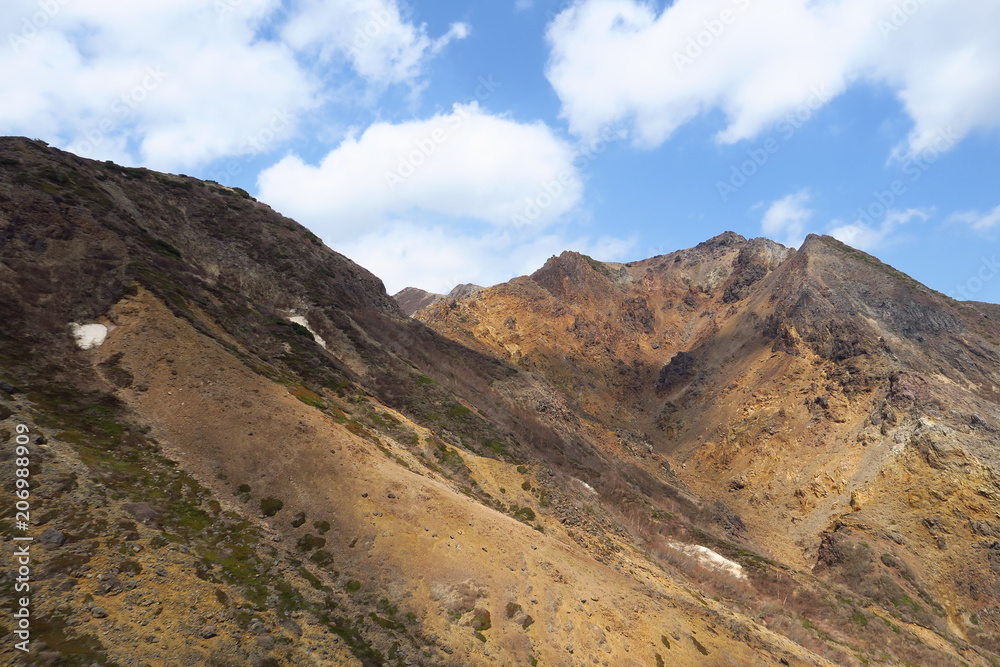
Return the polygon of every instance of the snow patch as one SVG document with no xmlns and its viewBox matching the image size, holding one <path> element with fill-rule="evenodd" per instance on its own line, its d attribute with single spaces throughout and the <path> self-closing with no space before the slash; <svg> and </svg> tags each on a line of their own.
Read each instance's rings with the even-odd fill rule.
<svg viewBox="0 0 1000 667">
<path fill-rule="evenodd" d="M 315 341 L 326 350 L 327 346 L 325 342 L 310 326 L 307 320 L 304 316 L 292 316 L 287 319 L 292 322 L 300 325 L 306 328 L 309 332 L 313 334 Z"/>
<path fill-rule="evenodd" d="M 70 326 L 77 344 L 80 349 L 87 350 L 98 347 L 104 343 L 108 333 L 108 329 L 105 325 L 97 323 L 87 324 L 81 324 L 73 322 Z"/>
<path fill-rule="evenodd" d="M 577 478 L 572 478 L 573 482 L 578 484 L 586 491 L 592 494 L 597 495 L 597 493 L 595 489 L 587 483 Z"/>
<path fill-rule="evenodd" d="M 670 542 L 668 546 L 674 549 L 682 552 L 692 557 L 699 562 L 703 566 L 725 572 L 738 579 L 743 580 L 747 578 L 741 565 L 722 556 L 716 552 L 706 547 L 699 545 L 693 545 Z"/>
</svg>

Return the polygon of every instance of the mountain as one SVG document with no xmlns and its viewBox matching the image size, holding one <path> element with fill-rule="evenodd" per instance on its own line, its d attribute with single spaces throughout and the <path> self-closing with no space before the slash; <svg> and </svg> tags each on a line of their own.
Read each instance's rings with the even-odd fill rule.
<svg viewBox="0 0 1000 667">
<path fill-rule="evenodd" d="M 408 317 L 377 278 L 247 193 L 208 181 L 92 161 L 23 138 L 2 138 L 0 146 L 0 500 L 6 508 L 0 527 L 8 554 L 30 536 L 30 653 L 21 654 L 13 618 L 0 619 L 1 655 L 8 663 L 84 665 L 512 664 L 787 665 L 871 664 L 990 665 L 996 657 L 996 428 L 996 306 L 950 302 L 873 259 L 827 238 L 811 237 L 799 251 L 729 233 L 687 251 L 626 265 L 606 264 L 569 252 L 533 274 L 493 288 L 460 290 Z M 16 479 L 30 478 L 28 518 L 16 515 Z M 27 438 L 29 466 L 13 446 Z"/>
<path fill-rule="evenodd" d="M 471 299 L 426 307 L 415 316 L 452 339 L 542 375 L 560 390 L 578 416 L 615 429 L 618 438 L 605 448 L 703 499 L 717 498 L 735 518 L 727 527 L 728 538 L 747 541 L 763 556 L 850 590 L 854 597 L 829 594 L 802 602 L 803 623 L 830 631 L 815 619 L 832 620 L 838 603 L 854 611 L 854 642 L 879 623 L 942 636 L 996 652 L 998 624 L 990 620 L 1000 595 L 997 529 L 1000 356 L 997 306 L 952 301 L 873 258 L 828 237 L 810 236 L 799 250 L 727 233 L 691 249 L 628 264 L 603 263 L 573 252 L 553 258 L 535 274 L 487 289 Z M 916 664 L 947 664 L 925 657 Z M 650 530 L 670 533 L 670 524 Z"/>
<path fill-rule="evenodd" d="M 448 295 L 432 293 L 418 288 L 408 287 L 392 296 L 405 314 L 410 315 L 434 303 L 447 299 L 459 299 L 474 295 L 483 288 L 473 284 L 460 284 L 451 290 Z"/>
</svg>

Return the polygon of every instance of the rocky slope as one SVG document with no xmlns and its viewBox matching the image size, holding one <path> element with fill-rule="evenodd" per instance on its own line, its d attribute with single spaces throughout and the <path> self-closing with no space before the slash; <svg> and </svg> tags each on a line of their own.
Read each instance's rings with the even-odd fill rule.
<svg viewBox="0 0 1000 667">
<path fill-rule="evenodd" d="M 803 626 L 821 639 L 839 629 L 856 644 L 876 624 L 910 628 L 928 646 L 932 634 L 957 646 L 967 642 L 987 652 L 1000 649 L 997 519 L 998 386 L 1000 382 L 1000 333 L 995 305 L 956 302 L 932 291 L 872 257 L 826 237 L 810 236 L 798 251 L 728 233 L 691 249 L 626 265 L 606 263 L 566 252 L 532 275 L 490 288 L 471 298 L 427 307 L 415 316 L 454 340 L 542 375 L 560 389 L 580 418 L 616 431 L 617 441 L 604 443 L 606 455 L 636 461 L 655 478 L 666 480 L 702 499 L 718 499 L 725 507 L 727 536 L 776 561 L 852 592 L 802 603 Z M 864 659 L 945 664 L 906 655 L 907 648 L 888 642 Z M 674 532 L 668 524 L 647 526 L 651 538 Z M 851 608 L 850 618 L 838 618 L 827 603 Z M 613 494 L 598 482 L 598 493 Z"/>
<path fill-rule="evenodd" d="M 448 295 L 432 293 L 418 288 L 408 287 L 395 294 L 393 298 L 406 315 L 412 315 L 418 311 L 442 300 L 467 298 L 476 294 L 483 288 L 473 284 L 460 284 L 451 290 Z"/>
<path fill-rule="evenodd" d="M 623 456 L 617 442 L 628 437 L 618 409 L 588 414 L 580 397 L 557 389 L 561 384 L 499 358 L 484 343 L 472 350 L 405 316 L 376 277 L 324 246 L 307 230 L 239 191 L 195 179 L 85 160 L 25 139 L 0 139 L 0 423 L 5 587 L 14 584 L 14 537 L 32 536 L 31 652 L 16 651 L 11 618 L 0 619 L 1 653 L 6 663 L 78 665 L 521 664 L 855 664 L 877 644 L 898 645 L 891 653 L 952 664 L 988 664 L 985 654 L 944 630 L 888 618 L 856 640 L 838 626 L 813 637 L 801 612 L 775 604 L 776 596 L 853 595 L 804 571 L 762 558 L 734 528 L 739 517 L 643 454 Z M 31 513 L 26 531 L 15 517 L 15 435 L 26 430 L 30 441 Z M 670 524 L 670 542 L 651 540 L 650 526 Z M 87 330 L 86 350 L 73 333 Z"/>
</svg>

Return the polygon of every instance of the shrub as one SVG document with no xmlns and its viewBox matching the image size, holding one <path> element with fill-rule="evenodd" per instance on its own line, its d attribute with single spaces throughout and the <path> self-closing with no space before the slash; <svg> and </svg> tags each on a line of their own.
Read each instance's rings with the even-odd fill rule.
<svg viewBox="0 0 1000 667">
<path fill-rule="evenodd" d="M 450 406 L 447 412 L 448 416 L 453 419 L 458 419 L 466 417 L 471 414 L 471 410 L 462 404 L 456 402 Z"/>
<path fill-rule="evenodd" d="M 512 505 L 511 508 L 513 517 L 518 520 L 527 523 L 535 520 L 536 516 L 533 510 L 529 507 L 519 508 L 515 505 Z"/>
<path fill-rule="evenodd" d="M 299 550 L 304 552 L 323 547 L 326 543 L 324 538 L 317 537 L 310 534 L 306 534 L 297 540 L 297 546 Z"/>
<path fill-rule="evenodd" d="M 324 550 L 318 550 L 310 556 L 309 560 L 317 565 L 321 567 L 326 567 L 333 562 L 333 556 L 328 552 Z"/>
<path fill-rule="evenodd" d="M 161 239 L 151 239 L 152 246 L 159 252 L 165 255 L 173 257 L 177 259 L 182 259 L 182 253 L 173 245 Z"/>
<path fill-rule="evenodd" d="M 472 626 L 474 630 L 479 631 L 489 630 L 492 626 L 491 621 L 491 616 L 489 611 L 480 609 L 476 609 L 473 613 Z"/>
<path fill-rule="evenodd" d="M 291 327 L 294 332 L 299 335 L 310 339 L 311 340 L 315 340 L 314 334 L 306 327 L 300 323 L 294 322 L 290 322 Z"/>
<path fill-rule="evenodd" d="M 269 497 L 261 499 L 260 504 L 261 510 L 264 515 L 268 517 L 272 517 L 280 511 L 283 507 L 283 502 L 276 498 Z"/>
</svg>

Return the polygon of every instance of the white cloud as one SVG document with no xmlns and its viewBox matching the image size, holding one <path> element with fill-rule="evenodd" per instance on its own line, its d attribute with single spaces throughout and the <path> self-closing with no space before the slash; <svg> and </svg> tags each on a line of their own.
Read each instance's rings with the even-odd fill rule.
<svg viewBox="0 0 1000 667">
<path fill-rule="evenodd" d="M 468 27 L 458 23 L 436 41 L 427 36 L 425 28 L 402 20 L 395 0 L 376 0 L 314 4 L 310 1 L 292 8 L 285 33 L 297 39 L 268 39 L 262 30 L 284 16 L 279 0 L 152 0 L 142 3 L 6 0 L 0 19 L 0 72 L 0 100 L 0 127 L 3 133 L 36 136 L 85 156 L 174 170 L 204 165 L 218 158 L 275 149 L 282 139 L 294 138 L 298 116 L 322 104 L 324 87 L 344 86 L 344 81 L 330 81 L 328 67 L 305 55 L 319 39 L 327 48 L 348 54 L 352 69 L 367 82 L 378 86 L 404 81 L 414 86 L 423 62 L 450 41 L 468 35 Z M 387 20 L 365 48 L 354 49 L 355 28 L 366 29 L 364 8 Z M 305 23 L 315 26 L 314 34 L 294 27 Z"/>
<path fill-rule="evenodd" d="M 619 259 L 634 242 L 574 235 L 569 229 L 583 193 L 582 179 L 573 164 L 577 151 L 542 123 L 527 124 L 487 113 L 474 102 L 430 118 L 396 124 L 376 123 L 359 134 L 346 138 L 315 166 L 291 154 L 259 175 L 259 197 L 307 225 L 330 245 L 382 278 L 391 293 L 410 285 L 437 292 L 446 292 L 459 283 L 494 284 L 538 269 L 549 256 L 572 248 L 609 260 Z"/>
<path fill-rule="evenodd" d="M 907 149 L 920 151 L 949 127 L 961 137 L 979 127 L 1000 127 L 1000 44 L 994 29 L 1000 22 L 1000 5 L 992 0 L 960 0 L 949 3 L 889 0 L 678 0 L 661 11 L 645 0 L 579 0 L 550 23 L 547 35 L 552 52 L 546 75 L 562 101 L 562 112 L 573 132 L 588 137 L 606 125 L 629 121 L 637 144 L 655 146 L 666 140 L 678 127 L 711 110 L 722 110 L 729 124 L 716 137 L 725 143 L 751 138 L 788 113 L 828 101 L 856 82 L 874 82 L 887 85 L 895 92 L 914 122 Z"/>
<path fill-rule="evenodd" d="M 540 233 L 533 229 L 480 231 L 470 230 L 459 232 L 453 226 L 419 224 L 404 222 L 343 242 L 332 236 L 326 242 L 381 278 L 390 294 L 411 285 L 436 293 L 447 293 L 457 284 L 469 282 L 486 286 L 500 283 L 518 275 L 528 274 L 540 268 L 548 257 L 568 249 L 577 250 L 606 261 L 619 261 L 634 244 L 630 239 L 571 237 L 563 230 Z"/>
<path fill-rule="evenodd" d="M 43 22 L 38 15 L 40 5 L 29 0 L 14 0 L 0 18 L 0 34 L 7 35 L 10 48 L 0 49 L 0 97 L 7 101 L 0 109 L 0 124 L 5 132 L 39 136 L 86 156 L 142 163 L 167 170 L 206 163 L 215 157 L 239 153 L 247 140 L 268 126 L 276 112 L 292 116 L 314 104 L 317 82 L 300 68 L 293 55 L 285 46 L 255 38 L 261 17 L 271 3 L 247 1 L 224 16 L 209 3 L 190 1 L 133 4 L 53 2 L 54 10 Z M 23 17 L 29 17 L 29 26 L 42 25 L 36 30 L 27 29 Z"/>
<path fill-rule="evenodd" d="M 812 218 L 813 211 L 807 207 L 810 197 L 807 191 L 801 191 L 772 202 L 762 218 L 761 227 L 762 233 L 769 238 L 777 240 L 790 247 L 796 247 L 801 244 L 804 239 L 806 226 Z"/>
<path fill-rule="evenodd" d="M 889 210 L 881 223 L 876 227 L 859 221 L 847 224 L 839 225 L 830 230 L 829 234 L 848 245 L 866 251 L 875 249 L 888 243 L 898 228 L 914 220 L 925 221 L 931 217 L 932 212 L 928 210 L 911 208 L 906 210 Z"/>
<path fill-rule="evenodd" d="M 467 38 L 471 33 L 471 27 L 465 23 L 457 22 L 450 25 L 448 32 L 444 35 L 436 40 L 432 43 L 431 52 L 436 54 L 449 44 L 454 40 L 461 40 Z"/>
<path fill-rule="evenodd" d="M 398 124 L 375 123 L 358 136 L 348 137 L 316 166 L 306 164 L 299 156 L 291 155 L 259 174 L 259 196 L 287 214 L 309 225 L 316 233 L 352 237 L 395 219 L 409 219 L 412 215 L 430 214 L 452 219 L 472 219 L 498 226 L 522 225 L 539 226 L 550 224 L 577 205 L 582 195 L 582 181 L 573 166 L 574 149 L 542 123 L 522 124 L 508 118 L 487 114 L 475 103 L 456 105 L 450 113 Z"/>
<path fill-rule="evenodd" d="M 347 137 L 314 166 L 291 154 L 260 174 L 258 197 L 310 227 L 330 245 L 382 278 L 391 293 L 410 285 L 445 293 L 458 283 L 494 284 L 539 268 L 549 256 L 572 247 L 611 260 L 620 257 L 633 243 L 616 239 L 575 238 L 567 231 L 570 215 L 582 201 L 583 183 L 573 160 L 579 157 L 574 146 L 559 138 L 544 123 L 521 123 L 505 116 L 490 115 L 474 101 L 429 118 L 401 123 L 377 122 L 360 133 Z"/>
<path fill-rule="evenodd" d="M 980 232 L 986 232 L 1000 226 L 1000 204 L 990 211 L 984 212 L 973 210 L 958 212 L 949 217 L 949 222 L 965 224 L 975 231 Z"/>
<path fill-rule="evenodd" d="M 460 23 L 453 24 L 443 37 L 432 39 L 423 25 L 417 26 L 404 19 L 396 0 L 340 0 L 336 2 L 321 0 L 305 0 L 283 30 L 283 35 L 288 44 L 297 50 L 316 51 L 324 61 L 339 56 L 347 58 L 360 75 L 376 83 L 386 84 L 410 81 L 420 74 L 421 67 L 427 56 L 437 53 L 452 40 L 465 38 L 469 33 L 468 25 Z"/>
</svg>

